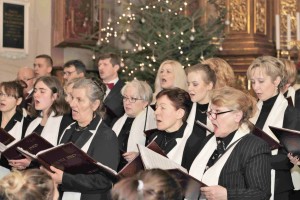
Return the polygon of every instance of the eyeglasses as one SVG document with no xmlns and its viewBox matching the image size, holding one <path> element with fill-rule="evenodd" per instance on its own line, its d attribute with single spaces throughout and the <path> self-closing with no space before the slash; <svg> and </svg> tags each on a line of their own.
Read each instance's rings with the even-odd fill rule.
<svg viewBox="0 0 300 200">
<path fill-rule="evenodd" d="M 64 70 L 63 75 L 69 76 L 73 73 L 77 71 L 67 72 L 69 71 L 65 71 Z"/>
<path fill-rule="evenodd" d="M 26 82 L 31 80 L 35 78 L 36 77 L 31 77 L 33 78 L 29 78 L 25 79 L 27 78 L 23 79 L 21 80 L 25 82 Z"/>
<path fill-rule="evenodd" d="M 3 93 L 0 93 L 0 97 L 5 97 L 5 98 L 9 97 L 12 98 L 16 98 L 16 96 L 15 95 L 11 95 Z"/>
<path fill-rule="evenodd" d="M 210 111 L 206 112 L 207 116 L 212 118 L 212 119 L 216 120 L 218 115 L 223 114 L 234 111 L 235 110 L 228 110 L 230 111 L 218 112 L 214 112 Z"/>
<path fill-rule="evenodd" d="M 130 98 L 123 96 L 123 101 L 126 102 L 127 100 L 131 103 L 134 103 L 138 100 L 142 100 L 144 99 L 134 98 Z"/>
</svg>

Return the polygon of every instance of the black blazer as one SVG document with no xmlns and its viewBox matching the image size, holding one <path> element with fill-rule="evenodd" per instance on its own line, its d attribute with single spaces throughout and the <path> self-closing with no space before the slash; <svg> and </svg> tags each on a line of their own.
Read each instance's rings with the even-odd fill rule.
<svg viewBox="0 0 300 200">
<path fill-rule="evenodd" d="M 278 193 L 285 192 L 293 189 L 294 188 L 293 184 L 290 170 L 293 166 L 293 165 L 290 161 L 287 156 L 288 151 L 287 153 L 284 149 L 279 149 L 278 154 L 276 155 L 272 155 L 271 158 L 271 167 L 276 170 L 275 177 L 275 195 Z M 291 106 L 288 106 L 285 111 L 284 115 L 283 126 L 281 127 L 296 130 L 300 131 L 300 111 Z"/>
<path fill-rule="evenodd" d="M 294 107 L 300 111 L 300 89 L 299 89 L 295 91 L 295 98 Z"/>
<path fill-rule="evenodd" d="M 231 153 L 228 159 L 224 165 L 221 171 L 218 184 L 226 188 L 227 190 L 227 196 L 228 200 L 268 200 L 271 195 L 271 181 L 270 150 L 268 144 L 261 139 L 251 134 L 247 134 L 236 146 Z M 201 146 L 201 150 L 207 142 L 214 134 L 209 134 L 205 139 Z"/>
<path fill-rule="evenodd" d="M 26 109 L 24 110 L 28 110 L 30 105 L 32 104 L 33 94 L 35 92 L 32 91 L 25 99 L 24 97 L 21 103 L 20 107 Z"/>
<path fill-rule="evenodd" d="M 104 100 L 104 105 L 106 109 L 106 114 L 104 118 L 104 122 L 110 127 L 112 127 L 112 122 L 114 122 L 119 118 L 125 113 L 123 105 L 123 98 L 121 94 L 121 90 L 125 84 L 122 80 L 118 80 L 118 81 L 109 93 Z"/>
<path fill-rule="evenodd" d="M 96 129 L 100 119 L 98 115 L 91 123 L 88 128 L 81 134 L 74 144 L 80 148 L 82 148 L 92 135 L 93 135 L 91 131 L 96 131 L 95 135 L 88 149 L 87 154 L 97 161 L 115 170 L 117 170 L 119 159 L 119 154 L 118 141 L 115 133 L 105 123 L 101 122 L 97 130 Z M 59 188 L 61 192 L 67 191 L 80 192 L 82 200 L 92 200 L 99 199 L 103 200 L 110 199 L 110 190 L 112 186 L 112 180 L 102 172 L 88 175 L 82 174 L 78 174 L 74 175 L 66 173 L 63 173 L 62 183 Z M 71 138 L 76 125 L 76 123 L 73 123 L 66 130 L 63 136 L 62 135 L 61 143 L 65 143 L 69 142 Z"/>
<path fill-rule="evenodd" d="M 222 170 L 220 174 L 219 181 L 219 185 L 224 186 L 227 190 L 228 199 L 253 200 L 268 200 L 271 195 L 271 181 L 270 150 L 268 144 L 259 138 L 251 134 L 248 134 L 238 143 L 228 159 Z"/>
</svg>

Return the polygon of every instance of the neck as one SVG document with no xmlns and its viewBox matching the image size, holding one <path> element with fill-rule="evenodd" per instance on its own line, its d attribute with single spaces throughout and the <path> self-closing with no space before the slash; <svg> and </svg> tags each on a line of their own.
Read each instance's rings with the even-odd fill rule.
<svg viewBox="0 0 300 200">
<path fill-rule="evenodd" d="M 208 104 L 209 103 L 209 99 L 207 96 L 206 98 L 201 100 L 196 103 L 201 104 L 203 104 L 201 105 Z"/>
<path fill-rule="evenodd" d="M 166 128 L 166 132 L 169 132 L 167 133 L 172 132 L 178 131 L 183 124 L 183 121 L 182 120 L 178 120 L 175 124 L 167 129 Z"/>
<path fill-rule="evenodd" d="M 6 121 L 7 122 L 11 119 L 16 112 L 16 109 L 12 109 L 12 110 L 4 112 L 2 112 L 2 121 Z"/>
<path fill-rule="evenodd" d="M 118 76 L 114 76 L 114 77 L 109 78 L 105 80 L 102 81 L 105 83 L 110 83 L 114 80 L 117 79 Z"/>
<path fill-rule="evenodd" d="M 85 127 L 89 125 L 93 118 L 93 115 L 88 116 L 86 119 L 85 119 L 81 121 L 78 121 L 78 125 L 81 127 Z"/>
</svg>

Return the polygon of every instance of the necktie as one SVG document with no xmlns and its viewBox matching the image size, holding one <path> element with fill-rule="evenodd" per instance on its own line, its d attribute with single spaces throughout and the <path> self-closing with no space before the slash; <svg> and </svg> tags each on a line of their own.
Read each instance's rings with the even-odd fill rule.
<svg viewBox="0 0 300 200">
<path fill-rule="evenodd" d="M 209 160 L 205 169 L 205 171 L 211 167 L 213 164 L 214 166 L 214 164 L 219 157 L 220 156 L 225 152 L 225 143 L 221 140 L 217 140 L 217 147 L 216 149 L 211 156 Z"/>
<path fill-rule="evenodd" d="M 114 83 L 105 83 L 107 87 L 111 90 L 114 86 Z"/>
</svg>

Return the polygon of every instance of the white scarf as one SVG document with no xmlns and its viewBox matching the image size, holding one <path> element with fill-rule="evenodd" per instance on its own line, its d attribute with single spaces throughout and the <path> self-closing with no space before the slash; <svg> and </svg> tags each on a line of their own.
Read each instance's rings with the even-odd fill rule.
<svg viewBox="0 0 300 200">
<path fill-rule="evenodd" d="M 83 150 L 86 154 L 92 141 L 97 132 L 98 129 L 102 121 L 102 119 L 101 118 L 95 130 L 88 130 L 93 134 L 89 139 L 84 145 L 81 149 L 82 150 Z M 81 196 L 81 193 L 79 192 L 64 192 L 62 198 L 62 200 L 80 200 Z M 63 133 L 61 138 L 59 139 L 62 139 L 64 134 L 65 134 L 66 130 L 70 129 L 72 124 L 75 124 L 73 123 L 67 127 Z"/>
<path fill-rule="evenodd" d="M 63 116 L 58 116 L 54 117 L 54 112 L 51 112 L 51 113 L 42 131 L 41 136 L 53 145 L 55 146 L 57 145 L 59 130 L 61 122 Z M 26 131 L 25 136 L 26 136 L 32 133 L 35 129 L 41 122 L 42 121 L 42 117 L 38 117 L 32 121 L 29 125 Z"/>
<path fill-rule="evenodd" d="M 288 103 L 286 99 L 281 92 L 279 94 L 270 112 L 262 130 L 278 142 L 280 141 L 278 139 L 270 129 L 269 126 L 282 127 L 283 125 L 284 115 L 285 111 L 288 106 Z M 271 169 L 271 191 L 272 195 L 270 199 L 271 200 L 275 199 L 274 198 L 275 184 L 275 175 L 276 171 L 273 169 Z M 257 104 L 258 111 L 256 112 L 254 117 L 249 120 L 254 124 L 256 124 L 256 122 L 260 114 L 262 107 L 263 103 L 260 99 Z M 278 149 L 276 149 L 271 151 L 272 155 L 277 155 L 278 153 Z"/>
<path fill-rule="evenodd" d="M 208 162 L 210 157 L 217 147 L 216 137 L 214 136 L 209 140 L 201 151 L 195 159 L 191 166 L 189 173 L 192 176 L 201 181 L 209 186 L 214 185 L 218 185 L 220 173 L 227 161 L 232 152 L 238 143 L 240 141 L 236 142 L 236 141 L 250 132 L 249 128 L 246 124 L 242 124 L 235 134 L 229 145 L 226 147 L 229 147 L 234 142 L 233 146 L 222 155 L 219 160 L 205 172 L 205 168 Z"/>
<path fill-rule="evenodd" d="M 144 130 L 146 115 L 147 110 L 148 110 L 147 119 L 145 130 L 148 130 L 157 128 L 156 123 L 155 117 L 153 109 L 149 106 L 148 105 L 148 109 L 145 108 L 145 109 L 136 116 L 133 122 L 131 127 L 127 145 L 127 152 L 138 152 L 137 144 L 145 145 L 146 137 L 144 133 Z M 116 134 L 118 136 L 122 129 L 128 116 L 126 112 L 122 117 L 117 120 L 112 129 Z"/>
<path fill-rule="evenodd" d="M 23 116 L 21 122 L 17 121 L 14 126 L 10 131 L 7 132 L 15 138 L 15 140 L 14 141 L 7 145 L 7 147 L 10 147 L 11 146 L 20 140 L 21 140 L 23 128 L 24 117 Z"/>
</svg>

